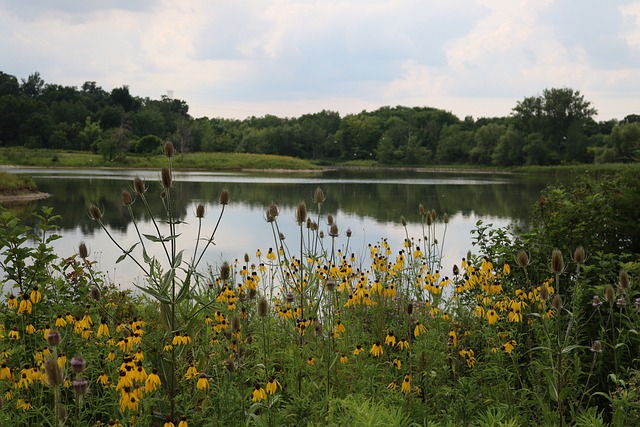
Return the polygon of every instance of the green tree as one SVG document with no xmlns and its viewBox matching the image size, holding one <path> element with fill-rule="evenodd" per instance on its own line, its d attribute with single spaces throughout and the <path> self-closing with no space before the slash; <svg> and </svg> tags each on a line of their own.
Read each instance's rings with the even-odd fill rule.
<svg viewBox="0 0 640 427">
<path fill-rule="evenodd" d="M 640 157 L 640 122 L 631 122 L 629 123 L 620 123 L 614 127 L 612 132 L 605 140 L 605 144 L 613 150 L 613 160 L 620 162 L 628 162 L 637 161 Z"/>
<path fill-rule="evenodd" d="M 503 136 L 506 131 L 506 127 L 495 123 L 489 123 L 476 130 L 474 137 L 475 146 L 470 150 L 469 155 L 470 161 L 475 164 L 488 165 L 492 164 L 492 157 L 501 137 Z"/>
<path fill-rule="evenodd" d="M 461 125 L 455 124 L 456 125 L 445 126 L 442 131 L 440 140 L 438 144 L 435 158 L 438 163 L 466 163 L 469 159 L 469 154 L 474 142 L 474 132 L 466 130 L 461 130 Z"/>
</svg>

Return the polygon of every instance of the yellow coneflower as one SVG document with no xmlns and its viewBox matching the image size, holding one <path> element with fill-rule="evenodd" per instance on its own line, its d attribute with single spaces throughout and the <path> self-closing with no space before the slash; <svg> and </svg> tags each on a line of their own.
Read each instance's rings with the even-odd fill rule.
<svg viewBox="0 0 640 427">
<path fill-rule="evenodd" d="M 34 325 L 30 323 L 31 324 L 27 324 L 25 328 L 25 332 L 28 334 L 34 334 L 36 331 L 36 329 Z"/>
<path fill-rule="evenodd" d="M 308 357 L 307 362 L 308 365 L 313 366 L 315 365 L 316 358 L 314 357 Z"/>
<path fill-rule="evenodd" d="M 342 322 L 339 319 L 334 328 L 334 332 L 338 337 L 340 333 L 341 334 L 346 332 L 346 328 Z"/>
<path fill-rule="evenodd" d="M 457 347 L 457 334 L 454 330 L 450 330 L 449 335 L 448 341 L 449 345 L 453 347 Z"/>
<path fill-rule="evenodd" d="M 163 427 L 175 427 L 175 425 L 170 419 L 164 422 Z"/>
<path fill-rule="evenodd" d="M 411 392 L 411 377 L 408 373 L 407 376 L 406 374 L 402 383 L 401 389 L 403 393 L 408 394 Z"/>
<path fill-rule="evenodd" d="M 257 402 L 259 402 L 267 399 L 267 395 L 265 390 L 258 384 L 256 384 L 252 395 L 252 401 Z"/>
<path fill-rule="evenodd" d="M 16 406 L 18 409 L 22 409 L 25 412 L 33 408 L 33 407 L 30 400 L 28 399 L 18 399 L 17 403 L 16 401 Z"/>
<path fill-rule="evenodd" d="M 266 386 L 266 392 L 269 394 L 274 394 L 277 390 L 278 387 L 282 388 L 282 387 L 278 380 L 273 376 L 271 376 Z"/>
<path fill-rule="evenodd" d="M 21 375 L 20 380 L 16 383 L 15 387 L 19 389 L 22 388 L 28 388 L 32 381 L 29 377 L 25 371 Z"/>
<path fill-rule="evenodd" d="M 194 378 L 198 376 L 198 372 L 194 364 L 192 363 L 191 363 L 188 368 L 185 374 L 185 378 L 188 379 Z"/>
<path fill-rule="evenodd" d="M 145 386 L 145 392 L 149 393 L 155 391 L 157 388 L 161 383 L 160 377 L 157 373 L 157 369 L 153 367 L 151 374 L 148 375 L 146 379 Z"/>
<path fill-rule="evenodd" d="M 496 323 L 499 319 L 499 315 L 498 314 L 494 309 L 491 309 L 487 311 L 486 316 L 489 324 L 492 325 Z"/>
<path fill-rule="evenodd" d="M 348 363 L 348 357 L 343 353 L 342 353 L 339 360 L 341 364 L 345 364 Z"/>
<path fill-rule="evenodd" d="M 395 358 L 393 361 L 393 364 L 396 369 L 400 370 L 402 365 L 402 363 L 400 359 L 399 358 Z"/>
<path fill-rule="evenodd" d="M 188 424 L 185 416 L 181 416 L 180 421 L 178 425 L 178 427 L 188 427 Z"/>
<path fill-rule="evenodd" d="M 55 327 L 58 328 L 62 328 L 66 326 L 67 324 L 67 322 L 62 315 L 58 315 L 55 322 Z"/>
<path fill-rule="evenodd" d="M 33 304 L 36 304 L 41 301 L 42 297 L 42 295 L 40 291 L 39 290 L 38 286 L 34 286 L 30 293 L 30 299 Z"/>
<path fill-rule="evenodd" d="M 513 339 L 511 339 L 509 340 L 501 346 L 501 349 L 505 351 L 508 354 L 510 354 L 514 349 L 517 344 L 517 342 Z"/>
<path fill-rule="evenodd" d="M 27 294 L 25 294 L 27 293 L 23 294 L 23 298 L 20 302 L 18 310 L 18 314 L 25 312 L 28 314 L 32 314 L 32 303 Z"/>
<path fill-rule="evenodd" d="M 198 375 L 198 382 L 197 380 L 196 388 L 200 390 L 207 390 L 209 387 L 209 382 L 206 376 L 206 374 L 202 373 Z"/>
<path fill-rule="evenodd" d="M 375 357 L 377 357 L 381 356 L 384 352 L 383 348 L 380 342 L 378 341 L 376 341 L 372 346 L 372 348 L 370 350 L 370 354 Z"/>
<path fill-rule="evenodd" d="M 140 361 L 144 360 L 144 355 L 141 348 L 138 348 L 138 349 L 134 355 L 133 357 L 135 361 Z"/>
<path fill-rule="evenodd" d="M 11 370 L 7 365 L 7 364 L 3 362 L 0 366 L 0 380 L 3 379 L 7 379 L 11 380 L 12 379 L 12 375 Z"/>
<path fill-rule="evenodd" d="M 163 348 L 163 351 L 168 352 L 172 351 L 173 350 L 173 346 L 169 343 L 166 343 Z"/>
<path fill-rule="evenodd" d="M 100 338 L 101 336 L 110 337 L 110 333 L 109 328 L 106 322 L 106 320 L 102 319 L 97 331 L 96 337 Z"/>
<path fill-rule="evenodd" d="M 415 323 L 414 330 L 414 336 L 417 337 L 421 334 L 424 333 L 426 333 L 426 327 L 418 321 Z"/>
<path fill-rule="evenodd" d="M 7 299 L 7 306 L 12 309 L 16 309 L 18 306 L 18 302 L 16 298 L 13 294 L 10 294 Z"/>
<path fill-rule="evenodd" d="M 395 391 L 397 390 L 397 385 L 396 381 L 393 381 L 387 385 L 387 389 L 389 389 Z"/>
<path fill-rule="evenodd" d="M 104 387 L 105 387 L 109 386 L 110 382 L 109 378 L 104 371 L 102 371 L 99 376 L 96 382 Z"/>
<path fill-rule="evenodd" d="M 393 332 L 391 331 L 389 331 L 385 339 L 385 344 L 389 346 L 394 347 L 396 344 L 396 338 Z"/>
<path fill-rule="evenodd" d="M 17 327 L 14 326 L 9 332 L 8 334 L 8 338 L 13 340 L 17 340 L 20 338 L 20 334 L 17 328 Z"/>
<path fill-rule="evenodd" d="M 353 353 L 354 356 L 356 356 L 360 354 L 365 351 L 363 347 L 359 344 L 358 344 L 354 350 Z"/>
<path fill-rule="evenodd" d="M 401 338 L 398 342 L 397 347 L 401 350 L 410 350 L 410 345 L 409 341 L 405 338 Z"/>
</svg>

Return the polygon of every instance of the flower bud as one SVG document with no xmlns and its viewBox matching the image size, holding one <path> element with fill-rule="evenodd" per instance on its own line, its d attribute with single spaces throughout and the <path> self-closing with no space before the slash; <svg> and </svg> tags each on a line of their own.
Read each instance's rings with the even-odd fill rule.
<svg viewBox="0 0 640 427">
<path fill-rule="evenodd" d="M 100 301 L 102 297 L 102 295 L 100 290 L 97 285 L 92 285 L 90 288 L 90 294 L 91 298 L 95 301 Z"/>
<path fill-rule="evenodd" d="M 615 298 L 615 291 L 614 287 L 610 284 L 607 284 L 604 289 L 604 296 L 606 301 L 610 303 L 612 303 Z"/>
<path fill-rule="evenodd" d="M 449 217 L 447 213 L 445 212 L 443 216 L 443 222 L 444 224 L 448 224 L 449 220 Z"/>
<path fill-rule="evenodd" d="M 229 280 L 230 276 L 230 267 L 229 263 L 225 261 L 221 266 L 219 270 L 220 278 L 221 280 L 225 281 Z"/>
<path fill-rule="evenodd" d="M 58 345 L 60 343 L 61 339 L 60 333 L 57 330 L 51 329 L 47 335 L 46 338 L 48 345 L 54 347 Z"/>
<path fill-rule="evenodd" d="M 623 270 L 621 270 L 619 274 L 619 288 L 624 292 L 628 291 L 630 288 L 630 284 L 629 277 L 627 272 Z"/>
<path fill-rule="evenodd" d="M 85 359 L 80 356 L 75 356 L 71 358 L 70 364 L 72 371 L 77 374 L 81 373 L 84 371 L 86 363 Z"/>
<path fill-rule="evenodd" d="M 61 370 L 56 358 L 50 355 L 45 361 L 45 372 L 47 383 L 50 387 L 56 387 L 62 385 L 64 379 L 62 370 Z"/>
<path fill-rule="evenodd" d="M 338 237 L 339 235 L 339 231 L 338 227 L 336 223 L 333 223 L 330 227 L 329 231 L 329 235 L 332 237 Z"/>
<path fill-rule="evenodd" d="M 350 228 L 347 228 L 347 230 L 345 232 L 346 237 L 349 238 L 352 236 L 352 232 Z"/>
<path fill-rule="evenodd" d="M 553 298 L 551 303 L 554 309 L 559 310 L 563 307 L 563 303 L 562 298 L 559 294 L 554 294 Z"/>
<path fill-rule="evenodd" d="M 88 386 L 88 381 L 84 378 L 79 379 L 73 380 L 72 385 L 74 392 L 75 396 L 78 398 L 84 397 L 86 393 Z"/>
<path fill-rule="evenodd" d="M 407 221 L 406 219 L 402 214 L 400 220 L 402 226 L 405 227 L 407 226 Z"/>
<path fill-rule="evenodd" d="M 602 351 L 601 341 L 599 340 L 595 340 L 592 344 L 591 351 L 595 353 L 601 353 Z"/>
<path fill-rule="evenodd" d="M 296 223 L 299 225 L 303 224 L 306 220 L 307 216 L 307 212 L 306 205 L 302 200 L 298 205 L 297 207 L 296 214 Z"/>
<path fill-rule="evenodd" d="M 219 198 L 219 202 L 221 205 L 225 205 L 229 204 L 229 198 L 230 200 L 229 192 L 226 190 L 224 190 L 220 193 Z"/>
<path fill-rule="evenodd" d="M 328 214 L 327 217 L 327 223 L 330 227 L 331 226 L 334 224 L 334 218 L 332 214 Z"/>
</svg>

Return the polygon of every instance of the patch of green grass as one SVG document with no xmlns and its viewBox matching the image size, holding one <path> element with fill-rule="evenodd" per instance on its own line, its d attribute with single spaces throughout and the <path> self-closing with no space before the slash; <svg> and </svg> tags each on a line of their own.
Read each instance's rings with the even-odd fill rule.
<svg viewBox="0 0 640 427">
<path fill-rule="evenodd" d="M 36 191 L 36 186 L 31 178 L 19 175 L 12 174 L 7 172 L 0 172 L 0 193 L 15 193 L 25 191 Z"/>
</svg>

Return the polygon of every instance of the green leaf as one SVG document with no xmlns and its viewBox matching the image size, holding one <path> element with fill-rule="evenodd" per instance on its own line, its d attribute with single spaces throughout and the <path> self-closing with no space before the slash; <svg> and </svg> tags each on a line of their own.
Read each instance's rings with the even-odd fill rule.
<svg viewBox="0 0 640 427">
<path fill-rule="evenodd" d="M 125 259 L 134 249 L 138 244 L 139 243 L 136 243 L 132 246 L 126 251 L 121 255 L 120 255 L 116 261 L 116 263 L 118 263 Z"/>
<path fill-rule="evenodd" d="M 178 268 L 182 262 L 183 254 L 184 250 L 181 250 L 176 256 L 173 261 L 173 268 Z"/>
<path fill-rule="evenodd" d="M 140 286 L 136 284 L 133 284 L 139 289 L 155 298 L 159 302 L 168 304 L 170 303 L 170 299 L 164 295 L 161 294 L 155 290 L 152 289 L 147 287 Z"/>
<path fill-rule="evenodd" d="M 580 345 L 574 344 L 576 345 L 571 345 L 566 347 L 562 349 L 561 353 L 563 354 L 567 354 L 577 348 L 588 348 L 585 346 Z"/>
</svg>

